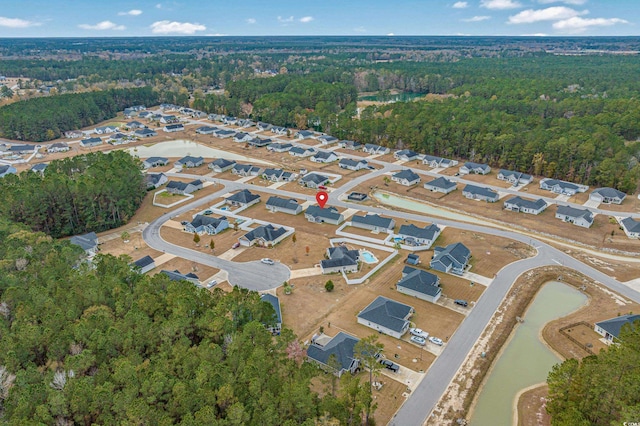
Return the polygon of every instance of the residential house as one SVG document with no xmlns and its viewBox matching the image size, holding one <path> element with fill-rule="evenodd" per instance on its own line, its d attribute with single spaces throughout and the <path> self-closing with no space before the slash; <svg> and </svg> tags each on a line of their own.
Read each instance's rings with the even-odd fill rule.
<svg viewBox="0 0 640 426">
<path fill-rule="evenodd" d="M 147 138 L 155 136 L 157 136 L 157 132 L 148 128 L 143 128 L 145 129 L 139 129 L 134 132 L 134 135 L 141 138 Z"/>
<path fill-rule="evenodd" d="M 214 132 L 214 136 L 221 139 L 231 138 L 235 136 L 236 132 L 232 130 L 223 129 L 219 129 Z"/>
<path fill-rule="evenodd" d="M 201 166 L 204 162 L 204 158 L 203 157 L 199 157 L 185 156 L 179 160 L 174 163 L 174 167 L 179 168 L 177 169 L 184 168 L 193 168 Z"/>
<path fill-rule="evenodd" d="M 358 142 L 350 140 L 342 140 L 337 143 L 340 148 L 352 150 L 359 150 L 363 148 L 362 144 Z"/>
<path fill-rule="evenodd" d="M 208 115 L 208 119 L 211 121 L 216 121 L 221 122 L 224 116 L 220 114 L 213 114 L 213 113 Z"/>
<path fill-rule="evenodd" d="M 540 181 L 540 188 L 544 190 L 548 190 L 555 193 L 565 195 L 574 195 L 579 192 L 585 192 L 588 188 L 588 186 L 576 184 L 564 181 L 549 178 L 545 178 Z"/>
<path fill-rule="evenodd" d="M 220 173 L 225 171 L 230 170 L 237 164 L 234 160 L 228 160 L 223 158 L 219 158 L 210 163 L 209 163 L 208 167 L 214 171 L 215 172 Z"/>
<path fill-rule="evenodd" d="M 351 219 L 351 226 L 365 229 L 370 230 L 374 232 L 386 232 L 391 233 L 395 226 L 395 221 L 391 218 L 386 218 L 381 216 L 377 214 L 367 214 L 363 216 L 359 215 L 353 215 Z"/>
<path fill-rule="evenodd" d="M 407 266 L 403 269 L 402 278 L 396 283 L 396 289 L 401 293 L 416 297 L 429 302 L 436 303 L 441 295 L 440 280 L 438 276 L 434 274 Z"/>
<path fill-rule="evenodd" d="M 266 204 L 267 211 L 276 212 L 281 212 L 296 215 L 302 212 L 302 205 L 299 204 L 297 200 L 293 199 L 288 199 L 282 198 L 275 196 L 271 196 L 268 200 Z"/>
<path fill-rule="evenodd" d="M 640 238 L 640 222 L 630 217 L 628 217 L 621 220 L 620 223 L 626 235 L 630 238 Z"/>
<path fill-rule="evenodd" d="M 613 188 L 605 187 L 603 188 L 599 188 L 595 190 L 590 194 L 589 199 L 600 203 L 611 204 L 621 204 L 626 197 L 625 193 Z"/>
<path fill-rule="evenodd" d="M 467 184 L 462 192 L 463 196 L 469 199 L 478 200 L 482 200 L 488 202 L 496 202 L 499 200 L 499 196 L 498 192 L 486 187 L 482 187 L 470 184 Z"/>
<path fill-rule="evenodd" d="M 310 159 L 310 161 L 317 163 L 328 163 L 339 160 L 338 159 L 338 157 L 334 152 L 330 151 L 318 151 L 317 153 L 313 155 Z"/>
<path fill-rule="evenodd" d="M 93 138 L 88 138 L 81 140 L 79 145 L 82 147 L 86 148 L 90 147 L 94 147 L 102 144 L 102 139 L 98 137 L 91 137 Z"/>
<path fill-rule="evenodd" d="M 452 167 L 458 165 L 458 161 L 444 158 L 436 156 L 426 155 L 423 158 L 423 164 L 427 165 L 433 168 L 445 168 Z"/>
<path fill-rule="evenodd" d="M 471 162 L 467 162 L 459 168 L 459 173 L 463 175 L 466 174 L 478 174 L 485 175 L 491 172 L 491 167 L 486 164 Z"/>
<path fill-rule="evenodd" d="M 130 136 L 120 133 L 115 133 L 114 135 L 110 136 L 107 140 L 108 143 L 114 145 L 120 145 L 129 143 L 132 139 Z"/>
<path fill-rule="evenodd" d="M 330 181 L 329 177 L 316 173 L 310 173 L 303 176 L 300 180 L 299 178 L 299 183 L 304 186 L 310 188 L 317 188 L 320 186 L 326 185 Z"/>
<path fill-rule="evenodd" d="M 251 246 L 255 245 L 263 247 L 270 247 L 274 246 L 286 237 L 287 231 L 284 227 L 276 228 L 271 224 L 267 224 L 254 229 L 238 239 L 242 246 Z"/>
<path fill-rule="evenodd" d="M 197 134 L 202 134 L 206 135 L 213 134 L 217 129 L 216 127 L 208 126 L 203 126 L 196 129 L 196 131 Z"/>
<path fill-rule="evenodd" d="M 248 128 L 254 126 L 255 124 L 252 120 L 248 119 L 238 119 L 237 123 L 237 126 L 244 128 Z"/>
<path fill-rule="evenodd" d="M 126 124 L 126 128 L 134 130 L 135 129 L 142 129 L 146 127 L 145 125 L 137 121 L 131 121 Z"/>
<path fill-rule="evenodd" d="M 300 130 L 302 131 L 298 131 L 294 134 L 295 138 L 302 140 L 305 139 L 309 139 L 314 138 L 315 134 L 315 132 L 306 130 Z"/>
<path fill-rule="evenodd" d="M 194 180 L 194 181 L 187 183 L 175 181 L 169 181 L 166 186 L 167 192 L 174 194 L 185 195 L 190 194 L 194 192 L 203 188 L 203 183 L 199 180 Z"/>
<path fill-rule="evenodd" d="M 43 176 L 44 172 L 48 165 L 47 163 L 36 163 L 38 164 L 34 164 L 30 169 L 30 171 L 34 172 L 39 173 Z"/>
<path fill-rule="evenodd" d="M 91 232 L 86 234 L 74 236 L 71 237 L 70 242 L 71 244 L 76 245 L 82 248 L 89 257 L 94 256 L 98 251 L 98 237 L 95 232 Z"/>
<path fill-rule="evenodd" d="M 265 131 L 271 129 L 273 126 L 269 123 L 262 122 L 258 122 L 256 126 L 259 131 Z"/>
<path fill-rule="evenodd" d="M 538 199 L 534 200 L 524 199 L 519 196 L 514 196 L 504 202 L 504 209 L 511 211 L 537 215 L 546 209 L 548 205 L 543 199 Z"/>
<path fill-rule="evenodd" d="M 233 174 L 245 177 L 252 176 L 257 176 L 261 173 L 262 169 L 260 167 L 247 164 L 242 164 L 236 163 L 231 170 L 232 174 Z"/>
<path fill-rule="evenodd" d="M 328 135 L 320 135 L 322 136 L 318 136 L 317 139 L 319 141 L 324 145 L 329 145 L 335 143 L 336 143 L 340 140 L 338 138 Z"/>
<path fill-rule="evenodd" d="M 149 111 L 143 111 L 138 114 L 138 117 L 143 118 L 148 118 L 153 115 L 153 112 Z"/>
<path fill-rule="evenodd" d="M 147 173 L 145 176 L 145 181 L 147 189 L 156 189 L 168 181 L 167 176 L 163 173 Z"/>
<path fill-rule="evenodd" d="M 557 209 L 555 217 L 564 221 L 565 222 L 573 223 L 575 225 L 586 228 L 590 228 L 594 221 L 594 217 L 592 213 L 587 209 L 582 209 L 574 208 L 569 206 L 565 206 L 559 205 Z"/>
<path fill-rule="evenodd" d="M 327 259 L 321 260 L 320 265 L 323 274 L 338 273 L 344 272 L 345 273 L 357 272 L 360 259 L 360 255 L 359 250 L 350 250 L 344 246 L 340 245 L 335 247 L 329 247 L 327 250 Z"/>
<path fill-rule="evenodd" d="M 9 174 L 17 174 L 17 169 L 14 167 L 10 165 L 0 165 L 0 178 L 3 177 L 7 176 Z"/>
<path fill-rule="evenodd" d="M 169 162 L 168 158 L 162 157 L 150 157 L 148 158 L 142 162 L 144 168 L 147 169 L 153 167 L 164 166 L 168 164 Z"/>
<path fill-rule="evenodd" d="M 279 169 L 268 168 L 263 171 L 262 176 L 263 179 L 268 180 L 274 182 L 290 182 L 294 180 L 296 176 L 296 174 Z"/>
<path fill-rule="evenodd" d="M 248 207 L 257 203 L 260 202 L 260 195 L 251 193 L 248 189 L 244 189 L 230 196 L 225 199 L 226 204 L 237 207 Z"/>
<path fill-rule="evenodd" d="M 141 274 L 148 272 L 156 267 L 154 259 L 150 256 L 147 255 L 137 260 L 131 264 L 134 270 Z"/>
<path fill-rule="evenodd" d="M 68 131 L 64 132 L 64 137 L 67 138 L 80 138 L 84 136 L 84 132 L 80 130 L 70 130 L 72 131 Z"/>
<path fill-rule="evenodd" d="M 274 126 L 272 126 L 270 130 L 272 133 L 278 135 L 283 136 L 287 135 L 288 130 L 287 129 L 286 127 Z"/>
<path fill-rule="evenodd" d="M 30 154 L 34 153 L 38 151 L 38 146 L 29 144 L 13 144 L 15 145 L 10 145 L 8 148 L 8 152 L 14 154 Z"/>
<path fill-rule="evenodd" d="M 62 142 L 58 142 L 51 145 L 47 148 L 47 153 L 65 152 L 70 150 L 70 148 L 67 144 Z"/>
<path fill-rule="evenodd" d="M 292 144 L 286 143 L 274 143 L 272 144 L 271 144 L 266 148 L 268 151 L 280 153 L 289 151 L 293 146 Z"/>
<path fill-rule="evenodd" d="M 402 185 L 407 186 L 411 186 L 420 183 L 420 176 L 416 173 L 409 169 L 405 169 L 392 175 L 391 180 Z"/>
<path fill-rule="evenodd" d="M 320 223 L 327 223 L 335 225 L 338 225 L 344 222 L 344 216 L 334 207 L 328 207 L 322 208 L 316 205 L 310 205 L 305 212 L 305 217 L 309 222 Z"/>
<path fill-rule="evenodd" d="M 308 157 L 316 153 L 315 149 L 311 147 L 304 147 L 296 146 L 289 149 L 288 152 L 291 156 L 303 158 Z"/>
<path fill-rule="evenodd" d="M 279 299 L 278 297 L 267 293 L 260 295 L 260 298 L 263 302 L 271 305 L 274 311 L 274 315 L 271 321 L 266 325 L 268 330 L 274 335 L 278 335 L 281 333 L 282 325 L 282 317 Z"/>
<path fill-rule="evenodd" d="M 244 142 L 248 142 L 254 138 L 251 134 L 243 132 L 237 132 L 233 138 L 234 142 L 238 142 L 240 143 Z"/>
<path fill-rule="evenodd" d="M 505 170 L 506 169 L 501 169 L 497 175 L 497 179 L 509 182 L 514 186 L 523 185 L 531 183 L 533 179 L 532 175 L 526 174 L 521 172 Z"/>
<path fill-rule="evenodd" d="M 435 192 L 439 192 L 445 194 L 447 194 L 455 190 L 456 190 L 457 186 L 456 182 L 451 181 L 445 177 L 439 177 L 424 184 L 424 188 L 431 191 Z"/>
<path fill-rule="evenodd" d="M 184 231 L 191 233 L 196 233 L 200 235 L 216 235 L 229 228 L 229 220 L 224 216 L 217 218 L 199 214 L 197 214 L 192 220 L 192 221 L 184 225 Z"/>
<path fill-rule="evenodd" d="M 359 367 L 360 362 L 355 355 L 355 347 L 359 339 L 344 332 L 340 332 L 323 346 L 313 342 L 307 349 L 307 359 L 311 362 L 318 364 L 322 369 L 340 377 L 347 372 L 355 374 Z"/>
<path fill-rule="evenodd" d="M 264 147 L 270 145 L 273 141 L 269 138 L 264 138 L 255 137 L 248 142 L 251 147 L 258 148 Z"/>
<path fill-rule="evenodd" d="M 355 171 L 366 169 L 370 166 L 367 161 L 363 159 L 359 160 L 356 160 L 348 158 L 342 158 L 339 162 L 339 167 L 345 169 Z"/>
<path fill-rule="evenodd" d="M 434 251 L 434 255 L 430 263 L 430 267 L 438 271 L 460 275 L 464 273 L 471 257 L 471 252 L 463 243 L 454 243 L 444 247 L 436 247 Z"/>
<path fill-rule="evenodd" d="M 420 262 L 420 256 L 414 253 L 409 253 L 405 262 L 406 263 L 410 265 L 415 265 L 417 266 Z"/>
<path fill-rule="evenodd" d="M 374 144 L 365 144 L 363 148 L 363 152 L 370 154 L 382 155 L 387 154 L 391 151 L 390 150 L 389 148 Z"/>
<path fill-rule="evenodd" d="M 414 151 L 408 149 L 404 149 L 404 150 L 395 151 L 394 156 L 397 160 L 406 161 L 419 160 L 420 155 Z"/>
<path fill-rule="evenodd" d="M 163 124 L 170 124 L 177 123 L 179 120 L 176 116 L 172 115 L 164 115 L 160 118 L 159 122 Z"/>
<path fill-rule="evenodd" d="M 178 271 L 180 270 L 174 270 L 172 271 L 168 270 L 163 270 L 159 273 L 166 275 L 171 281 L 186 281 L 190 282 L 195 285 L 200 286 L 200 282 L 198 276 L 192 273 L 183 274 Z"/>
<path fill-rule="evenodd" d="M 409 317 L 416 311 L 412 307 L 382 296 L 379 296 L 360 312 L 357 317 L 357 322 L 380 332 L 399 339 L 407 332 L 410 325 Z"/>
<path fill-rule="evenodd" d="M 174 124 L 168 124 L 163 127 L 163 131 L 166 132 L 174 132 L 183 131 L 184 129 L 184 125 L 181 123 L 178 123 Z"/>
<path fill-rule="evenodd" d="M 104 126 L 98 127 L 94 129 L 94 133 L 99 134 L 107 134 L 116 132 L 118 130 L 118 126 L 108 125 L 110 126 Z"/>
<path fill-rule="evenodd" d="M 428 249 L 436 240 L 442 231 L 437 225 L 433 224 L 421 228 L 413 224 L 408 224 L 410 225 L 402 224 L 396 236 L 402 239 L 403 244 L 411 246 L 420 246 L 423 248 Z"/>
<path fill-rule="evenodd" d="M 627 315 L 623 315 L 607 320 L 602 321 L 595 323 L 594 331 L 603 336 L 608 343 L 615 343 L 615 341 L 620 339 L 620 334 L 624 326 L 636 328 L 636 321 L 640 320 L 640 315 L 629 314 Z"/>
</svg>

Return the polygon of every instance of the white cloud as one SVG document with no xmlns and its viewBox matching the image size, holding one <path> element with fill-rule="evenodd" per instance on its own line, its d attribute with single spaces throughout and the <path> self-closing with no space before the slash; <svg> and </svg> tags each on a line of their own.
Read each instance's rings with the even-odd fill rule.
<svg viewBox="0 0 640 426">
<path fill-rule="evenodd" d="M 123 25 L 118 25 L 112 22 L 107 20 L 108 21 L 103 21 L 98 23 L 94 25 L 86 24 L 82 24 L 78 25 L 79 28 L 87 30 L 101 30 L 99 31 L 108 30 L 124 30 L 127 28 Z"/>
<path fill-rule="evenodd" d="M 387 36 L 393 36 L 396 34 L 392 33 L 388 33 Z"/>
<path fill-rule="evenodd" d="M 580 12 L 568 7 L 560 6 L 556 6 L 537 10 L 532 9 L 524 10 L 515 15 L 509 17 L 508 22 L 510 24 L 524 24 L 542 21 L 557 21 L 571 18 L 588 13 L 587 10 Z"/>
<path fill-rule="evenodd" d="M 458 9 L 463 9 L 468 7 L 468 2 L 464 1 L 459 1 L 455 3 L 454 3 L 452 7 Z"/>
<path fill-rule="evenodd" d="M 461 21 L 468 22 L 479 22 L 490 19 L 492 18 L 489 16 L 474 16 L 474 17 L 466 19 L 464 19 Z"/>
<path fill-rule="evenodd" d="M 311 16 L 307 16 L 300 18 L 299 22 L 300 21 L 302 23 L 308 23 L 314 20 L 315 19 Z"/>
<path fill-rule="evenodd" d="M 561 2 L 565 4 L 574 5 L 582 5 L 588 2 L 586 1 L 588 0 L 538 0 L 539 3 L 544 4 L 548 4 L 552 3 Z"/>
<path fill-rule="evenodd" d="M 359 33 L 365 33 L 367 32 L 365 28 L 362 26 L 358 27 L 353 29 L 355 30 L 352 31 Z"/>
<path fill-rule="evenodd" d="M 489 9 L 494 9 L 498 10 L 509 9 L 517 8 L 522 6 L 518 1 L 510 0 L 481 0 L 480 6 Z"/>
<path fill-rule="evenodd" d="M 523 34 L 520 36 L 527 37 L 547 37 L 548 35 L 549 34 L 541 33 L 535 33 L 531 34 Z"/>
<path fill-rule="evenodd" d="M 118 15 L 123 16 L 127 15 L 132 16 L 137 16 L 142 14 L 143 13 L 142 10 L 134 9 L 133 9 L 126 12 L 119 12 Z"/>
<path fill-rule="evenodd" d="M 157 34 L 182 34 L 189 35 L 193 34 L 198 31 L 206 31 L 206 26 L 196 23 L 180 22 L 164 20 L 155 22 L 150 26 L 152 33 Z"/>
<path fill-rule="evenodd" d="M 258 21 L 254 18 L 250 18 L 246 19 L 246 21 L 248 24 L 254 24 Z"/>
<path fill-rule="evenodd" d="M 283 23 L 283 24 L 290 23 L 294 21 L 294 17 L 293 16 L 287 17 L 289 18 L 284 18 L 280 16 L 277 17 L 278 22 Z"/>
<path fill-rule="evenodd" d="M 17 18 L 9 18 L 0 16 L 0 27 L 17 28 L 25 28 L 33 26 L 38 26 L 42 24 L 40 23 L 34 22 Z"/>
<path fill-rule="evenodd" d="M 628 21 L 618 18 L 589 18 L 574 17 L 556 22 L 552 25 L 554 29 L 567 32 L 578 33 L 584 31 L 590 27 L 599 26 L 611 26 L 617 24 L 627 24 Z"/>
<path fill-rule="evenodd" d="M 158 9 L 162 9 L 163 5 L 162 7 L 162 4 L 159 3 L 154 6 Z"/>
</svg>

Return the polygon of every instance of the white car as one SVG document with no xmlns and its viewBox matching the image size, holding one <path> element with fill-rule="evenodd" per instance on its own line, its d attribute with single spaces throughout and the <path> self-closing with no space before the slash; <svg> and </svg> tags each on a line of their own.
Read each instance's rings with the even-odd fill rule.
<svg viewBox="0 0 640 426">
<path fill-rule="evenodd" d="M 424 346 L 426 343 L 426 339 L 422 337 L 416 336 L 411 336 L 410 339 L 410 341 L 419 345 Z"/>
<path fill-rule="evenodd" d="M 421 337 L 425 339 L 429 338 L 429 334 L 421 329 L 419 328 L 410 328 L 409 331 L 411 335 Z"/>
<path fill-rule="evenodd" d="M 428 338 L 430 342 L 439 346 L 441 346 L 443 345 L 443 341 L 436 337 L 432 336 Z"/>
<path fill-rule="evenodd" d="M 210 288 L 216 285 L 217 285 L 217 280 L 213 280 L 211 281 L 207 284 L 207 288 Z"/>
<path fill-rule="evenodd" d="M 261 261 L 264 264 L 270 265 L 274 265 L 275 263 L 272 259 L 266 258 L 261 259 Z"/>
</svg>

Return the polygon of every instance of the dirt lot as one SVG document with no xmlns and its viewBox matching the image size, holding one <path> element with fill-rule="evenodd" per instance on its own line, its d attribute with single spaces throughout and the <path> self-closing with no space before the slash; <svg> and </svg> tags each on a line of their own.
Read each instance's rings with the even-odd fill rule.
<svg viewBox="0 0 640 426">
<path fill-rule="evenodd" d="M 614 260 L 607 258 L 599 257 L 558 246 L 559 249 L 585 263 L 618 280 L 624 282 L 632 280 L 640 277 L 640 263 L 636 262 L 629 262 Z"/>
<path fill-rule="evenodd" d="M 125 243 L 120 236 L 100 244 L 100 253 L 105 254 L 111 254 L 115 256 L 126 255 L 130 257 L 133 262 L 147 255 L 156 258 L 163 253 L 149 248 L 143 240 L 141 232 L 129 232 L 129 242 Z"/>
<path fill-rule="evenodd" d="M 548 393 L 548 386 L 545 384 L 533 388 L 523 392 L 518 400 L 517 408 L 518 412 L 518 426 L 546 426 L 551 424 L 551 419 L 545 408 L 546 401 L 546 397 Z"/>
<path fill-rule="evenodd" d="M 365 229 L 352 226 L 346 226 L 342 231 L 356 235 L 363 236 L 369 238 L 373 238 L 379 240 L 381 245 L 384 240 L 388 235 L 387 233 L 379 232 L 375 232 Z"/>
<path fill-rule="evenodd" d="M 512 186 L 509 182 L 497 179 L 497 172 L 492 172 L 486 175 L 476 174 L 472 174 L 464 175 L 464 179 L 472 182 L 486 185 L 490 185 L 505 188 L 511 188 Z M 528 185 L 534 185 L 534 183 Z"/>
<path fill-rule="evenodd" d="M 177 257 L 170 260 L 159 267 L 156 268 L 149 273 L 150 275 L 154 275 L 162 270 L 177 270 L 183 274 L 192 273 L 196 274 L 201 282 L 203 282 L 218 272 L 218 269 L 200 264 L 187 259 L 179 258 Z"/>
</svg>

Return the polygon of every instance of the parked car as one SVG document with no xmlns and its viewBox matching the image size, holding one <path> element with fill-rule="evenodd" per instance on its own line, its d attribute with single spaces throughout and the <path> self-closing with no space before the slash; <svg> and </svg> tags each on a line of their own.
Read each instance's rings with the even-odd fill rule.
<svg viewBox="0 0 640 426">
<path fill-rule="evenodd" d="M 240 245 L 240 244 L 241 243 L 237 242 L 232 245 L 232 249 L 236 249 L 241 246 Z"/>
<path fill-rule="evenodd" d="M 466 307 L 468 306 L 468 302 L 465 300 L 461 299 L 457 299 L 453 302 L 456 304 L 461 306 Z"/>
<path fill-rule="evenodd" d="M 421 329 L 419 328 L 410 328 L 409 331 L 411 335 L 421 337 L 425 339 L 429 338 L 429 334 Z"/>
<path fill-rule="evenodd" d="M 443 345 L 443 341 L 439 338 L 432 336 L 428 338 L 430 342 L 439 346 L 441 346 Z"/>
<path fill-rule="evenodd" d="M 379 362 L 386 368 L 394 372 L 398 372 L 399 368 L 399 365 L 396 364 L 389 360 L 385 359 L 381 359 Z"/>
<path fill-rule="evenodd" d="M 270 265 L 274 265 L 275 262 L 271 259 L 267 258 L 262 258 L 261 261 L 264 264 Z"/>
<path fill-rule="evenodd" d="M 217 284 L 217 280 L 213 280 L 211 281 L 207 284 L 207 288 L 210 288 L 216 285 Z"/>
<path fill-rule="evenodd" d="M 426 339 L 422 337 L 418 336 L 411 336 L 410 339 L 410 341 L 419 345 L 424 346 L 426 343 Z"/>
<path fill-rule="evenodd" d="M 328 188 L 324 185 L 320 185 L 319 184 L 318 189 L 322 190 L 326 190 Z"/>
<path fill-rule="evenodd" d="M 203 212 L 204 215 L 209 215 L 213 214 L 213 211 L 208 209 Z"/>
</svg>

